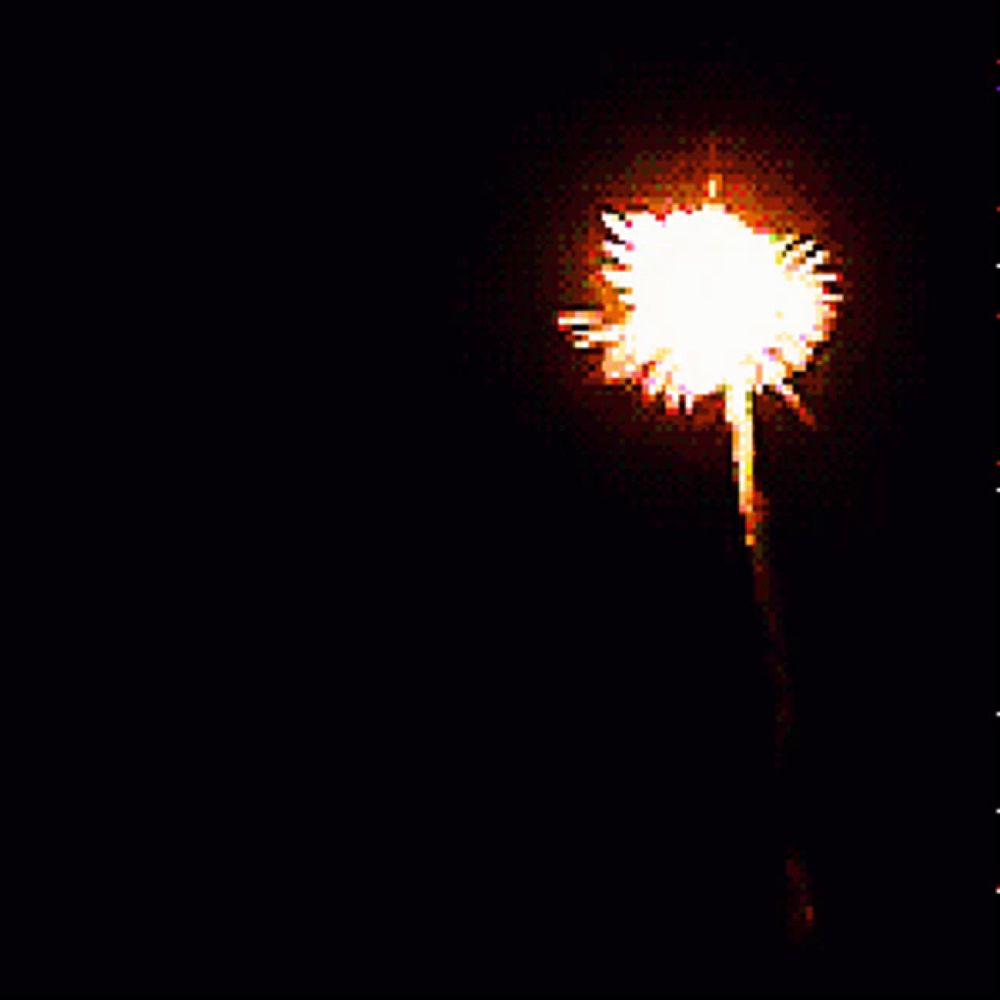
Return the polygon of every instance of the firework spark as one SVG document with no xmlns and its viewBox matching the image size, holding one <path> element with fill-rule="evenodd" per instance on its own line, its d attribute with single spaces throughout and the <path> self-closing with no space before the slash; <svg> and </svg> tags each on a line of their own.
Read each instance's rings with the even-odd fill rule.
<svg viewBox="0 0 1000 1000">
<path fill-rule="evenodd" d="M 792 714 L 792 699 L 774 583 L 762 543 L 764 499 L 754 483 L 754 395 L 770 389 L 790 404 L 804 421 L 813 424 L 790 380 L 807 367 L 817 347 L 831 334 L 841 296 L 832 286 L 842 276 L 827 269 L 829 254 L 809 238 L 752 227 L 721 201 L 722 176 L 710 174 L 702 203 L 695 209 L 657 212 L 646 209 L 601 214 L 607 233 L 598 278 L 604 308 L 560 312 L 557 322 L 579 348 L 602 348 L 603 375 L 610 381 L 635 381 L 649 400 L 661 399 L 668 410 L 686 410 L 702 398 L 721 393 L 731 434 L 732 465 L 746 544 L 752 555 L 755 596 L 764 614 L 768 638 L 767 658 L 775 690 L 775 765 L 782 771 Z M 809 879 L 792 831 L 788 829 L 786 846 L 787 914 L 790 939 L 797 943 L 811 931 L 815 922 Z"/>
<path fill-rule="evenodd" d="M 754 550 L 761 516 L 761 501 L 754 484 L 753 395 L 768 389 L 778 392 L 806 422 L 812 422 L 789 380 L 808 365 L 816 347 L 829 335 L 841 295 L 830 289 L 838 275 L 820 268 L 830 257 L 811 240 L 753 229 L 720 201 L 721 177 L 710 176 L 704 201 L 697 210 L 656 213 L 648 210 L 603 213 L 602 220 L 611 238 L 604 241 L 604 257 L 599 277 L 615 298 L 615 309 L 561 312 L 558 327 L 571 333 L 577 348 L 603 347 L 603 372 L 608 381 L 636 381 L 649 399 L 662 398 L 669 409 L 686 409 L 700 398 L 722 392 L 726 418 L 732 429 L 732 461 L 747 545 Z"/>
</svg>

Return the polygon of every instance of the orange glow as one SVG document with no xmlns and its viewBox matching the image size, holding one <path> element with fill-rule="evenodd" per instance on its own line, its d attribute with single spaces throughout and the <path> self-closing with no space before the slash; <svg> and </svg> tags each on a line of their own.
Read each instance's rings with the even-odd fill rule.
<svg viewBox="0 0 1000 1000">
<path fill-rule="evenodd" d="M 599 274 L 604 308 L 560 312 L 557 323 L 579 349 L 602 348 L 604 377 L 610 381 L 634 381 L 649 400 L 660 397 L 670 409 L 693 407 L 698 399 L 722 392 L 726 418 L 732 429 L 732 459 L 746 543 L 752 550 L 758 537 L 760 503 L 754 487 L 753 394 L 772 388 L 807 422 L 812 422 L 788 380 L 807 366 L 816 348 L 831 332 L 840 295 L 829 288 L 840 276 L 820 269 L 830 257 L 811 240 L 752 227 L 722 203 L 723 176 L 710 173 L 701 205 L 692 209 L 604 212 L 601 219 L 607 232 Z"/>
</svg>

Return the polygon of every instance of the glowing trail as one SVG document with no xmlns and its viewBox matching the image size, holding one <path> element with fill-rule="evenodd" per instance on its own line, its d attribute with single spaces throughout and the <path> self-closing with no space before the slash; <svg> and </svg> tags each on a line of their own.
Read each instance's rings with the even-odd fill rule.
<svg viewBox="0 0 1000 1000">
<path fill-rule="evenodd" d="M 737 483 L 739 509 L 744 519 L 746 544 L 752 549 L 755 545 L 759 520 L 758 506 L 755 501 L 753 466 L 754 453 L 753 434 L 753 387 L 746 385 L 727 385 L 725 389 L 725 410 L 726 418 L 732 429 L 732 447 L 735 476 Z"/>
</svg>

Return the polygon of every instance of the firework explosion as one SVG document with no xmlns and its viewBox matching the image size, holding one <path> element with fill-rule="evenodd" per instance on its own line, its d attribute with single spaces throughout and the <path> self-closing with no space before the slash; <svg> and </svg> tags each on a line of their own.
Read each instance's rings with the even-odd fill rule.
<svg viewBox="0 0 1000 1000">
<path fill-rule="evenodd" d="M 636 381 L 649 399 L 661 397 L 669 409 L 686 409 L 701 397 L 723 392 L 726 418 L 732 429 L 733 466 L 747 545 L 753 550 L 759 528 L 761 504 L 754 485 L 753 396 L 767 388 L 777 392 L 807 421 L 809 417 L 788 380 L 807 366 L 816 346 L 827 337 L 835 318 L 835 303 L 843 297 L 828 288 L 839 276 L 819 269 L 830 257 L 812 240 L 754 230 L 717 200 L 722 179 L 711 177 L 705 201 L 697 210 L 658 214 L 647 210 L 601 215 L 611 238 L 605 240 L 600 279 L 614 296 L 615 309 L 560 312 L 558 322 L 580 348 L 603 348 L 603 372 L 608 381 Z"/>
<path fill-rule="evenodd" d="M 783 772 L 786 742 L 792 719 L 792 699 L 774 584 L 761 541 L 764 501 L 754 481 L 754 395 L 770 389 L 790 404 L 805 422 L 814 423 L 790 382 L 795 374 L 806 369 L 817 347 L 830 335 L 842 295 L 830 288 L 842 276 L 826 269 L 830 255 L 813 241 L 793 234 L 752 227 L 721 202 L 722 177 L 711 173 L 702 202 L 695 208 L 658 212 L 646 209 L 601 214 L 607 232 L 597 276 L 604 308 L 560 312 L 557 323 L 579 349 L 602 349 L 602 371 L 607 380 L 637 383 L 648 400 L 662 400 L 666 411 L 686 411 L 701 399 L 721 392 L 731 435 L 732 465 L 746 544 L 752 556 L 755 597 L 763 612 L 769 641 L 767 655 L 775 696 L 775 765 Z M 791 829 L 786 831 L 786 914 L 790 941 L 799 942 L 812 930 L 815 917 L 806 869 Z"/>
</svg>

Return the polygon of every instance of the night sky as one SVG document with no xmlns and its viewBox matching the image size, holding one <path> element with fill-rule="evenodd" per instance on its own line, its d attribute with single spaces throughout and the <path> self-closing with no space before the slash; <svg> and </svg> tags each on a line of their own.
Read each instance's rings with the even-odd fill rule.
<svg viewBox="0 0 1000 1000">
<path fill-rule="evenodd" d="M 692 15 L 579 25 L 566 33 L 501 26 L 484 42 L 430 61 L 428 173 L 435 196 L 416 255 L 436 260 L 427 292 L 453 306 L 445 350 L 431 321 L 418 324 L 429 363 L 443 366 L 406 399 L 431 420 L 399 485 L 420 511 L 411 522 L 415 589 L 432 593 L 415 607 L 441 677 L 428 713 L 447 749 L 432 753 L 442 816 L 490 816 L 438 879 L 414 874 L 424 898 L 440 902 L 440 939 L 461 941 L 462 965 L 440 960 L 454 980 L 486 988 L 492 961 L 535 996 L 555 984 L 570 992 L 738 995 L 787 989 L 792 995 L 981 995 L 995 955 L 989 814 L 993 617 L 991 489 L 996 364 L 991 329 L 992 184 L 996 172 L 988 32 L 918 21 L 874 28 L 856 11 L 837 11 L 816 25 L 774 29 L 765 15 L 712 24 Z M 595 386 L 553 325 L 556 310 L 581 304 L 561 275 L 567 248 L 601 205 L 595 191 L 623 176 L 638 156 L 697 155 L 699 138 L 716 135 L 724 174 L 727 155 L 760 171 L 761 187 L 797 191 L 809 234 L 838 249 L 849 296 L 816 372 L 798 382 L 819 423 L 810 431 L 773 398 L 758 402 L 758 476 L 770 504 L 770 551 L 797 717 L 783 791 L 770 766 L 771 687 L 730 471 L 728 438 L 718 418 L 664 419 L 624 386 Z M 801 949 L 786 950 L 776 915 L 784 837 L 800 847 L 813 881 L 817 931 Z M 448 901 L 470 905 L 483 924 L 456 919 Z"/>
<path fill-rule="evenodd" d="M 192 87 L 172 155 L 191 172 L 197 219 L 160 269 L 181 287 L 199 252 L 207 256 L 198 281 L 225 305 L 191 308 L 151 367 L 169 390 L 155 439 L 134 431 L 133 453 L 157 457 L 152 515 L 127 505 L 128 547 L 149 589 L 124 576 L 114 626 L 121 657 L 92 672 L 58 667 L 61 721 L 45 752 L 86 777 L 61 779 L 79 802 L 72 851 L 37 840 L 14 939 L 16 994 L 437 997 L 983 997 L 996 995 L 995 807 L 996 409 L 996 12 L 972 3 L 875 25 L 872 5 L 723 10 L 709 5 L 566 15 L 538 10 L 389 15 L 376 33 L 306 23 L 212 26 L 205 86 Z M 773 766 L 774 687 L 732 480 L 728 429 L 710 403 L 689 417 L 667 417 L 626 386 L 594 384 L 586 358 L 555 327 L 558 310 L 585 304 L 578 238 L 636 163 L 699 162 L 712 135 L 723 176 L 734 163 L 833 251 L 848 293 L 830 341 L 797 384 L 818 425 L 811 430 L 772 395 L 757 400 L 757 479 L 769 502 L 768 549 L 796 714 L 783 776 Z M 784 933 L 783 868 L 790 847 L 804 860 L 812 883 L 815 933 L 795 948 Z M 79 587 L 78 618 L 94 631 L 95 579 L 109 572 L 104 554 Z M 134 483 L 132 460 L 113 458 L 107 481 Z M 55 819 L 62 792 L 46 791 L 38 815 Z M 51 789 L 42 753 L 31 787 Z M 129 390 L 141 398 L 150 386 L 130 369 Z"/>
<path fill-rule="evenodd" d="M 753 18 L 712 31 L 701 18 L 665 16 L 606 31 L 597 22 L 527 40 L 518 28 L 443 62 L 441 100 L 459 81 L 478 98 L 435 120 L 450 154 L 434 161 L 439 199 L 429 244 L 443 251 L 442 283 L 455 281 L 454 341 L 460 360 L 432 381 L 434 488 L 428 484 L 421 561 L 437 567 L 448 654 L 439 662 L 466 689 L 490 696 L 482 710 L 452 699 L 447 716 L 463 736 L 463 769 L 481 753 L 491 782 L 467 793 L 497 818 L 481 843 L 511 866 L 479 873 L 499 941 L 468 946 L 507 956 L 507 969 L 542 969 L 570 991 L 588 983 L 595 994 L 704 989 L 714 996 L 786 988 L 794 995 L 974 995 L 985 990 L 995 946 L 989 853 L 993 529 L 990 514 L 996 363 L 990 326 L 991 180 L 996 172 L 988 51 L 971 34 L 921 22 L 872 29 L 855 13 L 831 12 L 831 25 L 776 30 Z M 601 204 L 591 192 L 624 173 L 640 154 L 669 156 L 711 132 L 723 158 L 739 149 L 803 196 L 840 252 L 849 296 L 817 374 L 799 381 L 819 426 L 809 431 L 773 399 L 758 403 L 758 479 L 771 504 L 770 557 L 781 606 L 797 720 L 783 792 L 769 766 L 770 691 L 729 466 L 728 438 L 717 420 L 662 419 L 625 387 L 595 387 L 553 326 L 555 310 L 576 305 L 561 282 L 562 245 Z M 814 938 L 789 956 L 774 921 L 784 837 L 790 832 L 810 868 L 818 917 Z M 544 960 L 498 929 L 544 940 Z M 546 831 L 515 848 L 507 825 Z M 482 962 L 471 959 L 470 983 L 487 983 Z"/>
</svg>

